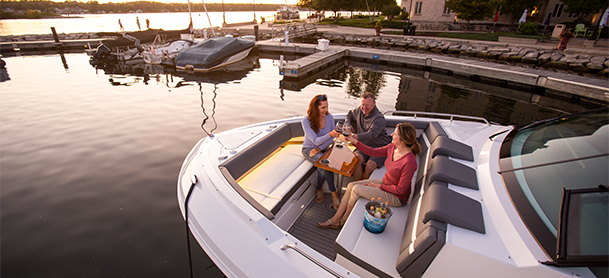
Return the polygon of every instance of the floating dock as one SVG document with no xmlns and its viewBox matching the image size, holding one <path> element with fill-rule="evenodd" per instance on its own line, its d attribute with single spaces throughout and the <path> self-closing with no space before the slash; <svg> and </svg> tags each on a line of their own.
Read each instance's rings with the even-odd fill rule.
<svg viewBox="0 0 609 278">
<path fill-rule="evenodd" d="M 421 68 L 426 71 L 443 71 L 449 74 L 463 74 L 471 76 L 473 81 L 482 77 L 505 81 L 514 82 L 535 87 L 537 92 L 543 92 L 548 89 L 564 92 L 603 101 L 609 101 L 609 85 L 606 80 L 592 78 L 557 72 L 540 70 L 472 60 L 467 60 L 462 58 L 422 53 L 404 52 L 371 48 L 344 46 L 330 46 L 325 50 L 311 44 L 291 44 L 287 45 L 274 41 L 260 41 L 255 44 L 259 51 L 265 51 L 305 55 L 304 57 L 291 61 L 284 62 L 279 70 L 279 74 L 284 76 L 286 80 L 293 79 L 303 79 L 339 62 L 342 58 L 351 58 L 360 59 L 381 64 L 391 63 L 399 67 L 412 67 Z"/>
</svg>

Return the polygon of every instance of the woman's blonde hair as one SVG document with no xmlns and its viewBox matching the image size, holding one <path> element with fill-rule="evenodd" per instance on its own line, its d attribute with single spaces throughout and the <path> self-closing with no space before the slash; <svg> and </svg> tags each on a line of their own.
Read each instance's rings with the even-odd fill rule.
<svg viewBox="0 0 609 278">
<path fill-rule="evenodd" d="M 421 150 L 421 146 L 420 145 L 417 141 L 416 134 L 416 129 L 413 124 L 409 123 L 399 123 L 396 127 L 401 141 L 407 146 L 411 149 L 414 154 L 417 155 L 419 154 Z"/>
</svg>

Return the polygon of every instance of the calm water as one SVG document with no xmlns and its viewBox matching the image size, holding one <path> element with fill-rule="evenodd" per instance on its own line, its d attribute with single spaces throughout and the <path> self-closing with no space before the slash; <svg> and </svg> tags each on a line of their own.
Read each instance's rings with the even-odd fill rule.
<svg viewBox="0 0 609 278">
<path fill-rule="evenodd" d="M 9 35 L 36 34 L 51 34 L 50 26 L 55 27 L 58 33 L 102 32 L 115 32 L 120 31 L 118 23 L 118 19 L 120 19 L 126 31 L 134 31 L 138 30 L 135 17 L 139 17 L 140 23 L 143 30 L 146 26 L 145 20 L 147 17 L 150 21 L 150 28 L 169 30 L 188 29 L 190 15 L 187 13 L 145 13 L 113 14 L 88 14 L 76 15 L 82 18 L 27 19 L 22 19 L 0 20 L 0 36 Z M 192 13 L 194 29 L 210 28 L 209 22 L 215 27 L 222 26 L 223 20 L 223 12 L 209 12 L 209 20 L 206 14 L 201 12 Z M 226 23 L 237 23 L 254 21 L 254 12 L 225 12 Z M 257 11 L 255 14 L 256 21 L 260 22 L 262 17 L 271 18 L 277 12 L 273 11 Z M 306 18 L 309 12 L 300 12 L 301 18 Z"/>
<path fill-rule="evenodd" d="M 90 67 L 86 54 L 66 54 L 63 59 L 58 55 L 4 58 L 10 79 L 0 83 L 1 277 L 189 277 L 185 231 L 176 196 L 176 179 L 183 160 L 194 144 L 208 132 L 219 132 L 243 125 L 305 113 L 308 102 L 315 94 L 327 94 L 330 100 L 330 112 L 345 113 L 359 102 L 356 96 L 365 90 L 377 92 L 379 110 L 412 110 L 445 112 L 481 116 L 502 123 L 522 124 L 532 120 L 558 116 L 562 111 L 575 112 L 589 110 L 588 105 L 578 105 L 546 97 L 535 99 L 538 105 L 530 104 L 532 94 L 436 74 L 404 69 L 399 72 L 371 71 L 379 66 L 354 62 L 336 66 L 327 71 L 332 75 L 301 81 L 282 81 L 273 56 L 254 57 L 247 71 L 194 77 L 165 74 L 161 68 L 110 68 L 107 72 Z M 222 277 L 221 273 L 193 241 L 195 277 Z"/>
</svg>

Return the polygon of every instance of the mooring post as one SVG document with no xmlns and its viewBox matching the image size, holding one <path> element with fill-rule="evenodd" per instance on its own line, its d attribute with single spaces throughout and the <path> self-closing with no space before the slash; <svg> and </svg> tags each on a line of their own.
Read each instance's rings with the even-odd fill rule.
<svg viewBox="0 0 609 278">
<path fill-rule="evenodd" d="M 255 41 L 259 41 L 258 40 L 259 26 L 258 25 L 254 25 L 254 31 Z"/>
<path fill-rule="evenodd" d="M 56 32 L 55 27 L 50 27 L 55 41 L 57 43 L 61 42 L 60 41 Z"/>
<path fill-rule="evenodd" d="M 285 45 L 288 46 L 289 44 L 289 32 L 287 29 L 285 32 Z"/>
</svg>

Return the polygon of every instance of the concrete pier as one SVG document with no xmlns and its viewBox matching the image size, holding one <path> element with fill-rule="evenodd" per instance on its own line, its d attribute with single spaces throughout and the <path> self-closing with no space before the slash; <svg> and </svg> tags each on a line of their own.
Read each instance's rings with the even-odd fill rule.
<svg viewBox="0 0 609 278">
<path fill-rule="evenodd" d="M 65 40 L 58 42 L 53 41 L 55 40 L 41 41 L 33 41 L 11 42 L 6 42 L 0 43 L 0 53 L 4 54 L 18 52 L 22 51 L 23 52 L 50 51 L 48 50 L 67 50 L 65 51 L 74 50 L 83 51 L 87 50 L 89 44 L 93 48 L 97 47 L 103 39 L 99 38 L 94 39 L 87 39 L 69 40 Z"/>
<path fill-rule="evenodd" d="M 344 58 L 363 59 L 370 62 L 389 63 L 404 67 L 416 67 L 427 71 L 438 70 L 463 75 L 468 75 L 475 79 L 483 77 L 523 84 L 535 87 L 542 92 L 546 89 L 555 90 L 598 100 L 609 101 L 609 84 L 606 80 L 574 75 L 570 74 L 487 62 L 467 60 L 449 56 L 395 51 L 380 49 L 345 46 L 331 46 L 325 51 L 318 50 L 314 45 L 304 44 L 293 44 L 286 46 L 278 42 L 264 41 L 257 43 L 256 47 L 261 51 L 268 51 L 307 54 L 314 53 L 299 59 L 285 63 L 279 70 L 279 74 L 284 76 L 286 80 L 293 79 L 301 79 L 316 73 Z"/>
</svg>

